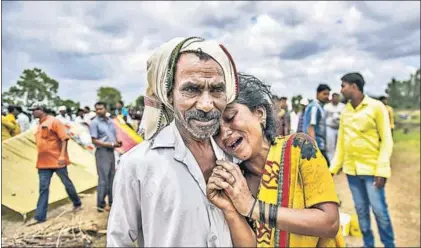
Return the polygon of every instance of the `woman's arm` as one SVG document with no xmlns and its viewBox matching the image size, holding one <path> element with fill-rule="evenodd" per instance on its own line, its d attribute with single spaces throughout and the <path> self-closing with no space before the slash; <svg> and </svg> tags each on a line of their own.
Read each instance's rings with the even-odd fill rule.
<svg viewBox="0 0 421 248">
<path fill-rule="evenodd" d="M 328 238 L 334 238 L 338 232 L 339 224 L 339 217 L 338 206 L 336 203 L 326 202 L 315 205 L 308 209 L 292 209 L 290 208 L 278 207 L 276 222 L 276 226 L 281 230 L 287 231 L 291 233 L 309 236 L 312 236 Z M 260 209 L 257 203 L 253 210 L 252 218 L 256 220 L 260 220 Z M 269 204 L 264 203 L 265 211 L 265 223 L 269 223 Z"/>
<path fill-rule="evenodd" d="M 222 189 L 221 184 L 223 184 L 223 179 L 214 174 L 212 174 L 208 181 L 207 188 L 207 196 L 210 202 L 212 203 L 223 211 L 226 222 L 227 221 L 230 231 L 233 244 L 234 247 L 256 247 L 256 238 L 255 234 L 251 228 L 248 224 L 245 218 L 241 214 L 237 212 L 231 201 Z"/>
<path fill-rule="evenodd" d="M 231 233 L 231 237 L 233 242 L 233 246 L 236 247 L 256 247 L 257 245 L 256 240 L 256 236 L 244 217 L 237 212 L 229 213 L 225 213 L 224 211 L 224 215 L 229 227 Z"/>
<path fill-rule="evenodd" d="M 279 229 L 287 231 L 292 233 L 310 236 L 325 237 L 335 237 L 338 231 L 339 225 L 339 215 L 337 202 L 326 202 L 320 201 L 312 205 L 312 201 L 316 202 L 318 199 L 310 199 L 309 203 L 311 207 L 304 209 L 294 209 L 281 207 L 277 206 L 276 221 L 276 225 Z M 235 207 L 240 214 L 245 215 L 249 212 L 254 201 L 254 199 L 250 192 L 245 179 L 239 170 L 234 166 L 227 162 L 217 162 L 218 166 L 214 169 L 214 173 L 225 180 L 220 185 L 226 192 Z M 252 218 L 256 220 L 260 220 L 260 215 L 259 204 L 256 203 L 253 210 Z M 315 175 L 309 175 L 313 176 L 313 180 L 317 180 L 328 177 L 328 179 L 332 180 L 325 164 L 324 178 L 318 177 L 314 178 Z M 265 204 L 265 223 L 269 223 L 269 204 Z M 311 184 L 311 180 L 305 175 L 303 180 Z M 324 182 L 318 182 L 328 184 L 333 182 L 326 181 Z M 326 191 L 321 193 L 331 194 L 331 192 Z M 312 198 L 317 198 L 321 196 L 315 196 Z M 307 163 L 303 163 L 308 167 Z"/>
</svg>

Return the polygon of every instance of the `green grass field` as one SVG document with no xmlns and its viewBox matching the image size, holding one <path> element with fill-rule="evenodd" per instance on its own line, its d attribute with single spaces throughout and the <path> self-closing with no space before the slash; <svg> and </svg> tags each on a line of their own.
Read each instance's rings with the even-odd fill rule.
<svg viewBox="0 0 421 248">
<path fill-rule="evenodd" d="M 419 165 L 420 161 L 420 141 L 421 137 L 420 132 L 420 121 L 419 116 L 420 110 L 413 111 L 413 112 L 417 118 L 412 118 L 410 124 L 408 125 L 397 123 L 394 133 L 394 149 L 392 159 L 392 163 L 399 163 L 403 161 L 411 164 L 415 164 Z M 404 128 L 408 129 L 407 133 L 404 132 Z"/>
</svg>

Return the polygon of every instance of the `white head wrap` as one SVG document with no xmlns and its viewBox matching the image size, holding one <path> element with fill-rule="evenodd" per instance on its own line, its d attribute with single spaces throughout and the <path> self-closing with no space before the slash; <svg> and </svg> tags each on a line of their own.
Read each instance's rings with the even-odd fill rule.
<svg viewBox="0 0 421 248">
<path fill-rule="evenodd" d="M 160 46 L 147 61 L 147 87 L 145 95 L 145 107 L 141 125 L 144 138 L 148 140 L 154 137 L 162 128 L 166 126 L 172 121 L 174 114 L 173 106 L 170 103 L 167 94 L 172 88 L 174 82 L 175 68 L 180 53 L 187 51 L 200 51 L 212 57 L 222 68 L 226 85 L 227 104 L 231 102 L 235 99 L 238 88 L 238 80 L 235 65 L 229 53 L 223 46 L 212 40 L 206 41 L 204 39 L 196 37 L 188 38 L 175 38 Z"/>
</svg>

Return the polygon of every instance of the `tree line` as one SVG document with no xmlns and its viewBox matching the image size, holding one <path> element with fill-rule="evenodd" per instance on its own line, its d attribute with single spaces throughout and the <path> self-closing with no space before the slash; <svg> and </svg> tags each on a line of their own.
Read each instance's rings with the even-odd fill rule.
<svg viewBox="0 0 421 248">
<path fill-rule="evenodd" d="M 70 99 L 62 99 L 58 94 L 59 82 L 49 76 L 39 68 L 25 69 L 15 84 L 2 94 L 2 104 L 17 105 L 24 107 L 29 107 L 36 102 L 41 102 L 52 108 L 64 105 L 71 109 L 79 109 L 81 104 Z M 409 79 L 400 81 L 394 78 L 387 84 L 387 88 L 385 92 L 389 97 L 388 101 L 391 106 L 398 109 L 419 109 L 421 104 L 420 91 L 420 68 L 415 73 L 410 75 Z M 111 87 L 100 87 L 97 91 L 97 100 L 102 101 L 107 103 L 109 108 L 113 109 L 118 101 L 123 100 L 121 93 L 118 89 Z M 292 107 L 298 109 L 300 100 L 304 97 L 300 95 L 296 95 L 291 98 Z M 143 101 L 144 97 L 141 95 L 131 104 L 135 107 L 143 108 L 144 103 Z"/>
<path fill-rule="evenodd" d="M 71 109 L 75 110 L 81 107 L 80 102 L 76 102 L 71 99 L 63 99 L 58 94 L 59 82 L 46 74 L 45 72 L 38 68 L 31 69 L 25 69 L 17 81 L 15 85 L 11 86 L 8 91 L 4 92 L 2 95 L 2 107 L 4 104 L 11 105 L 16 105 L 28 108 L 38 101 L 50 108 L 55 108 L 63 105 Z M 97 91 L 97 100 L 107 103 L 109 108 L 114 109 L 117 102 L 123 100 L 121 93 L 118 89 L 111 87 L 100 87 Z M 138 107 L 143 108 L 143 97 L 141 94 L 135 101 L 133 105 Z"/>
</svg>

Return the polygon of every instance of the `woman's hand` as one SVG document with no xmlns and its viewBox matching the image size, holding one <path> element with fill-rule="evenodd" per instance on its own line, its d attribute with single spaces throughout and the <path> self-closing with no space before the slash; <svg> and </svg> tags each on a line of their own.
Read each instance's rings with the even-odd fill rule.
<svg viewBox="0 0 421 248">
<path fill-rule="evenodd" d="M 216 161 L 217 167 L 214 168 L 213 173 L 217 176 L 224 180 L 222 182 L 218 182 L 218 186 L 225 190 L 226 193 L 237 210 L 241 215 L 246 216 L 248 215 L 254 203 L 254 199 L 251 193 L 247 184 L 246 180 L 242 174 L 238 166 L 230 162 L 226 161 Z"/>
<path fill-rule="evenodd" d="M 217 207 L 222 210 L 225 214 L 233 212 L 237 212 L 233 204 L 230 199 L 219 185 L 223 184 L 224 179 L 222 179 L 214 173 L 213 172 L 210 178 L 209 178 L 206 190 L 208 200 Z"/>
</svg>

